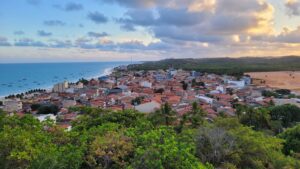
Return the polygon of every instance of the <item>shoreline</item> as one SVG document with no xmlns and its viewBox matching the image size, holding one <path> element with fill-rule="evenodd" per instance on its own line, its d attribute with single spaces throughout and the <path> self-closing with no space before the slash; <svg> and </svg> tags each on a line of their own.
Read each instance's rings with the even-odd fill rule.
<svg viewBox="0 0 300 169">
<path fill-rule="evenodd" d="M 67 82 L 69 83 L 73 83 L 77 82 L 79 79 L 83 78 L 89 80 L 96 78 L 98 78 L 102 76 L 106 76 L 111 74 L 116 67 L 119 67 L 117 66 L 115 67 L 113 67 L 105 68 L 102 73 L 97 74 L 99 75 L 94 75 L 87 77 L 80 77 L 76 80 L 71 80 Z M 37 88 L 35 89 L 43 89 L 47 91 L 45 92 L 50 92 L 53 87 L 56 83 L 52 83 L 54 84 L 45 87 Z M 28 91 L 29 91 L 31 90 L 27 90 L 27 91 L 24 91 L 15 93 L 7 94 L 9 95 L 0 96 L 0 101 L 4 99 L 6 99 L 4 98 L 10 95 L 15 95 L 27 92 Z M 62 82 L 57 82 L 60 83 Z"/>
</svg>

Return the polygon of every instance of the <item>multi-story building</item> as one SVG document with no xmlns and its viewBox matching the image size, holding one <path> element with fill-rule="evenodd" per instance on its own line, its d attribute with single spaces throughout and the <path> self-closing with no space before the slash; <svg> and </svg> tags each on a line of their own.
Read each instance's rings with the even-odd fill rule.
<svg viewBox="0 0 300 169">
<path fill-rule="evenodd" d="M 21 99 L 7 99 L 3 101 L 3 110 L 7 112 L 13 112 L 21 110 L 23 107 L 23 105 L 21 101 L 19 100 Z"/>
<path fill-rule="evenodd" d="M 65 92 L 66 89 L 68 89 L 68 82 L 66 81 L 62 83 L 55 84 L 53 88 L 53 92 L 55 92 L 60 93 Z"/>
</svg>

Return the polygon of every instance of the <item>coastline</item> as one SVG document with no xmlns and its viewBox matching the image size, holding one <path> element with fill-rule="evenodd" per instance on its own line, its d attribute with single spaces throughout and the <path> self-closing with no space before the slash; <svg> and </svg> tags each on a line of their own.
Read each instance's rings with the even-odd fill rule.
<svg viewBox="0 0 300 169">
<path fill-rule="evenodd" d="M 84 78 L 88 80 L 90 80 L 94 78 L 98 78 L 98 77 L 110 75 L 116 67 L 119 67 L 117 66 L 113 67 L 105 68 L 102 73 L 97 74 L 99 75 L 94 75 L 86 77 L 79 77 L 76 81 L 75 79 L 73 80 L 67 81 L 70 83 L 74 83 L 78 81 L 79 79 Z M 15 95 L 27 92 L 28 90 L 20 92 L 19 92 L 8 94 L 9 95 L 0 96 L 0 100 L 6 99 L 4 98 L 10 95 Z M 40 89 L 44 89 L 48 92 L 50 92 L 54 84 L 55 84 L 57 83 L 52 83 L 52 84 L 45 87 L 41 87 Z"/>
</svg>

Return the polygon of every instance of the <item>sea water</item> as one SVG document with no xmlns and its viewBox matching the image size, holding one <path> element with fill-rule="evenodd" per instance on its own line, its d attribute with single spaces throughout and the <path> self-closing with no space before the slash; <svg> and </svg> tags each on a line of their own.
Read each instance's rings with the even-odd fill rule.
<svg viewBox="0 0 300 169">
<path fill-rule="evenodd" d="M 0 64 L 0 97 L 6 96 L 11 94 L 15 94 L 25 92 L 34 89 L 47 89 L 51 88 L 54 84 L 65 81 L 71 82 L 75 82 L 82 78 L 88 79 L 101 76 L 105 74 L 109 74 L 113 68 L 122 65 L 126 65 L 130 62 L 94 62 L 92 63 L 39 63 L 5 64 Z"/>
</svg>

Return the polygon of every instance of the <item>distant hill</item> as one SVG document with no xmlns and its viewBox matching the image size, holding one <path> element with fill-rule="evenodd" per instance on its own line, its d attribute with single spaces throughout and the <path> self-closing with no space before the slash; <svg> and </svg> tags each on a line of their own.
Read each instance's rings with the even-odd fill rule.
<svg viewBox="0 0 300 169">
<path fill-rule="evenodd" d="M 193 70 L 210 73 L 225 74 L 230 74 L 234 75 L 237 74 L 241 74 L 245 72 L 275 71 L 296 71 L 300 70 L 300 56 L 287 56 L 283 57 L 252 57 L 230 58 L 212 58 L 190 59 L 192 58 L 184 59 L 167 59 L 159 61 L 153 61 L 145 62 L 141 64 L 134 64 L 129 66 L 129 70 L 148 70 L 167 69 L 170 67 L 177 68 L 175 69 Z"/>
</svg>

